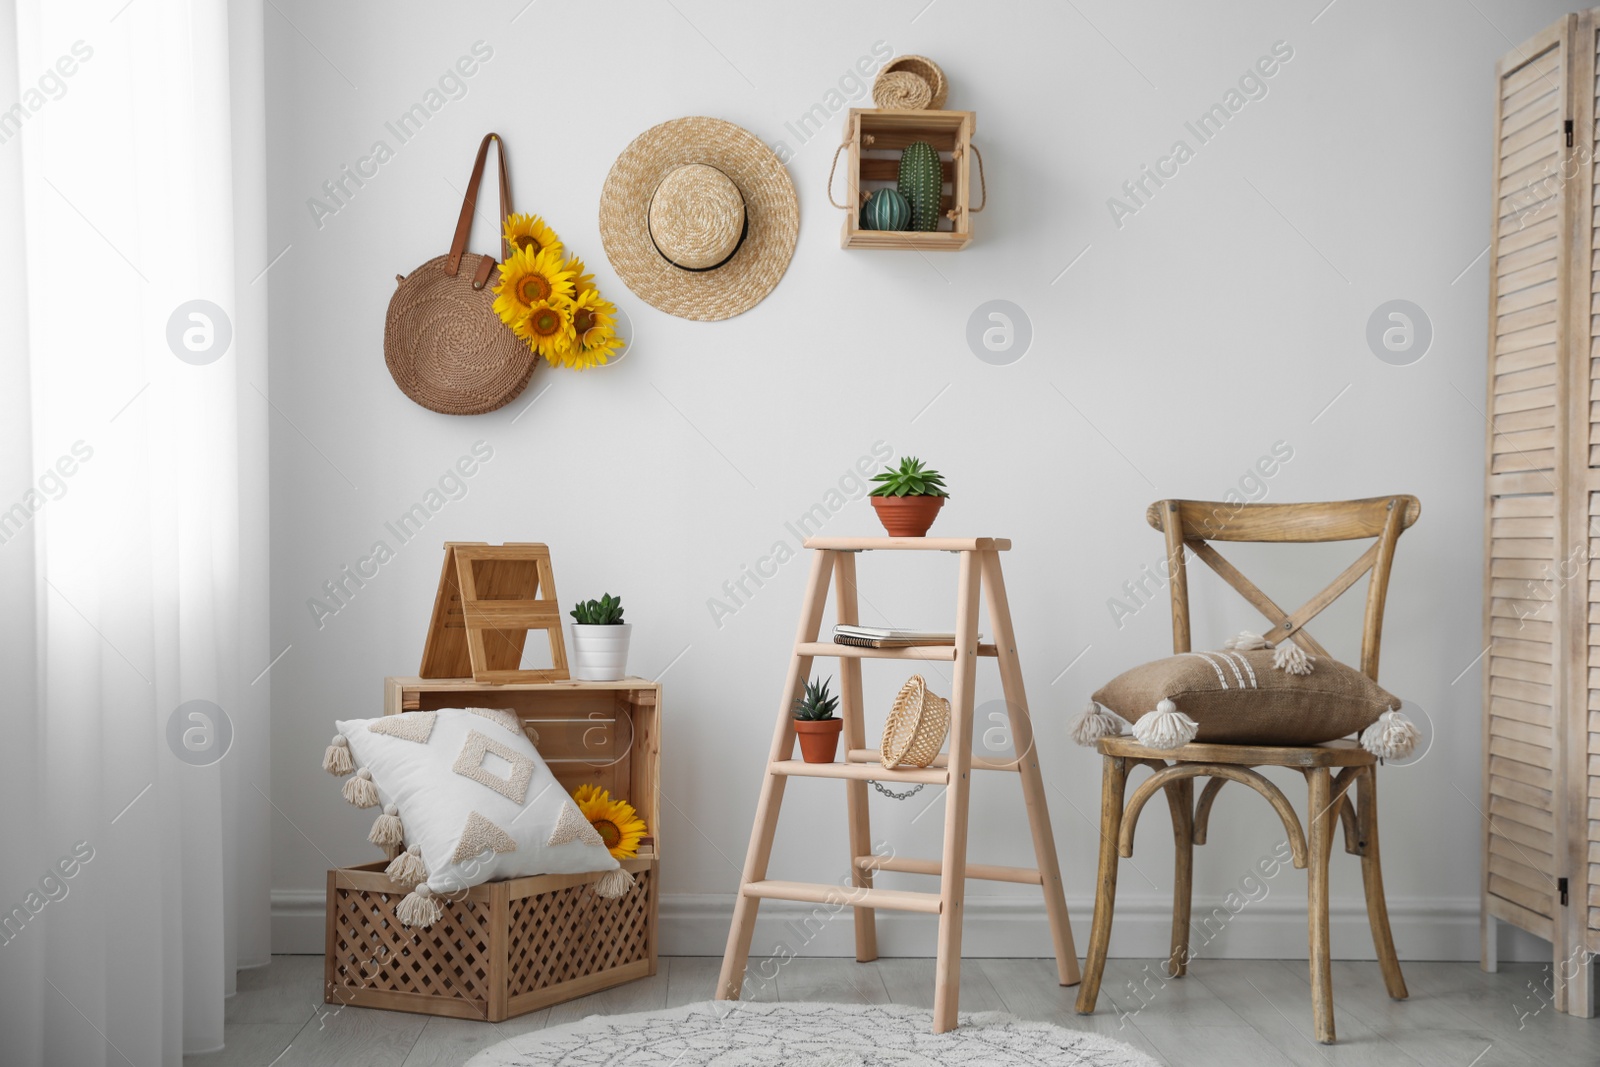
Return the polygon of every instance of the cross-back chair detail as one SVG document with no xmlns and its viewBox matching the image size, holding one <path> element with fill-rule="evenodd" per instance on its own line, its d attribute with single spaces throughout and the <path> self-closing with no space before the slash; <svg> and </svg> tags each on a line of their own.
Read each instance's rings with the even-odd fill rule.
<svg viewBox="0 0 1600 1067">
<path fill-rule="evenodd" d="M 1370 571 L 1363 626 L 1360 670 L 1370 678 L 1377 680 L 1384 607 L 1397 538 L 1420 516 L 1420 502 L 1412 495 L 1398 495 L 1328 503 L 1246 504 L 1171 499 L 1156 502 L 1147 509 L 1146 522 L 1166 536 L 1175 654 L 1192 651 L 1186 556 L 1191 551 L 1269 620 L 1272 628 L 1263 635 L 1275 644 L 1290 639 L 1311 655 L 1333 658 L 1304 627 Z M 1368 539 L 1375 542 L 1321 591 L 1292 613 L 1284 610 L 1219 552 L 1210 542 L 1309 543 Z"/>
<path fill-rule="evenodd" d="M 1376 756 L 1348 739 L 1311 746 L 1271 746 L 1188 743 L 1175 750 L 1151 749 L 1130 736 L 1102 736 L 1095 744 L 1103 759 L 1099 881 L 1090 944 L 1077 1003 L 1080 1014 L 1094 1011 L 1108 951 L 1120 858 L 1132 856 L 1135 824 L 1148 801 L 1164 791 L 1172 819 L 1176 847 L 1172 939 L 1167 975 L 1184 977 L 1189 959 L 1194 845 L 1205 845 L 1214 802 L 1225 782 L 1240 782 L 1267 800 L 1282 821 L 1294 866 L 1308 871 L 1308 957 L 1316 1038 L 1327 1044 L 1335 1039 L 1331 981 L 1328 900 L 1330 854 L 1336 827 L 1343 826 L 1346 852 L 1360 857 L 1369 921 L 1387 992 L 1398 1000 L 1408 996 L 1387 918 L 1378 845 Z M 1175 655 L 1192 652 L 1186 558 L 1191 552 L 1269 620 L 1268 642 L 1292 641 L 1312 656 L 1333 658 L 1304 627 L 1367 575 L 1360 670 L 1376 682 L 1388 584 L 1398 537 L 1420 516 L 1420 504 L 1414 496 L 1397 495 L 1339 502 L 1292 504 L 1244 504 L 1172 499 L 1159 501 L 1147 508 L 1147 523 L 1165 535 Z M 1310 543 L 1369 539 L 1374 543 L 1318 593 L 1292 612 L 1283 609 L 1214 547 L 1213 542 Z M 1292 768 L 1303 774 L 1309 791 L 1305 825 L 1281 789 L 1253 768 L 1261 766 Z M 1127 796 L 1129 774 L 1141 765 L 1154 772 Z M 1208 779 L 1197 800 L 1194 779 Z"/>
</svg>

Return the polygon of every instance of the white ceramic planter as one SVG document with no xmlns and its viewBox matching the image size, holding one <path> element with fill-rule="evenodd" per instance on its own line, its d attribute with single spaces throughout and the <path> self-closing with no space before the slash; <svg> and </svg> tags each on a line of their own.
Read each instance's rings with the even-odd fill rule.
<svg viewBox="0 0 1600 1067">
<path fill-rule="evenodd" d="M 613 625 L 591 625 L 574 623 L 571 627 L 572 635 L 572 675 L 577 680 L 600 681 L 614 681 L 625 677 L 631 628 L 631 624 L 625 623 Z"/>
</svg>

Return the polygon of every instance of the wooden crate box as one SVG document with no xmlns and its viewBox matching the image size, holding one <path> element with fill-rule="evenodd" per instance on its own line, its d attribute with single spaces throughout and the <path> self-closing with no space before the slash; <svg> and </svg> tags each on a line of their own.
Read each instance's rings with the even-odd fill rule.
<svg viewBox="0 0 1600 1067">
<path fill-rule="evenodd" d="M 955 251 L 971 243 L 972 185 L 972 141 L 976 119 L 974 111 L 954 111 L 850 109 L 845 132 L 849 205 L 841 236 L 841 247 L 849 249 L 888 249 L 928 251 Z M 860 228 L 859 212 L 863 193 L 897 184 L 900 152 L 917 140 L 929 143 L 940 156 L 944 189 L 939 230 L 930 232 L 869 230 Z M 955 219 L 942 217 L 953 209 Z"/>
<path fill-rule="evenodd" d="M 659 797 L 660 686 L 637 677 L 614 682 L 560 682 L 494 685 L 456 679 L 388 678 L 384 686 L 386 714 L 451 707 L 495 707 L 515 712 L 560 783 L 570 791 L 585 783 L 597 783 L 634 805 L 649 828 L 637 857 L 623 862 L 638 884 L 615 901 L 599 899 L 590 888 L 598 874 L 542 875 L 489 883 L 441 899 L 445 917 L 427 929 L 402 926 L 394 912 L 407 890 L 383 875 L 383 860 L 328 872 L 325 1001 L 496 1022 L 656 973 L 660 846 Z"/>
</svg>

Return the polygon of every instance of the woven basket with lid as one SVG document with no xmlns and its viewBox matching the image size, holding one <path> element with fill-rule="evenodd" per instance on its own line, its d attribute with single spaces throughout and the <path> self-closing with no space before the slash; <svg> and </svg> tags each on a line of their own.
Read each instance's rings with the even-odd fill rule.
<svg viewBox="0 0 1600 1067">
<path fill-rule="evenodd" d="M 886 71 L 879 74 L 874 83 L 872 93 L 874 101 L 880 109 L 915 110 L 928 108 L 932 98 L 932 91 L 926 80 L 908 71 Z"/>
<path fill-rule="evenodd" d="M 928 691 L 924 678 L 914 674 L 904 685 L 896 697 L 885 725 L 880 748 L 880 760 L 885 769 L 899 766 L 928 767 L 941 751 L 949 728 L 950 702 Z"/>
<path fill-rule="evenodd" d="M 944 73 L 937 63 L 925 56 L 908 54 L 895 58 L 884 67 L 878 78 L 896 72 L 905 72 L 914 75 L 927 84 L 931 94 L 930 101 L 924 107 L 931 110 L 942 110 L 948 98 L 948 83 Z"/>
</svg>

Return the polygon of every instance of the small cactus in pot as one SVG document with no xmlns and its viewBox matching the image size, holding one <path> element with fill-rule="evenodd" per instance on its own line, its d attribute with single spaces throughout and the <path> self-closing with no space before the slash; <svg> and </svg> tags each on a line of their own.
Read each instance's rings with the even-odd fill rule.
<svg viewBox="0 0 1600 1067">
<path fill-rule="evenodd" d="M 623 621 L 623 609 L 620 598 L 605 593 L 601 599 L 578 602 L 570 614 L 575 621 L 572 627 L 574 658 L 572 673 L 577 680 L 615 681 L 625 677 L 631 626 Z"/>
<path fill-rule="evenodd" d="M 871 492 L 869 498 L 887 532 L 893 537 L 920 537 L 925 535 L 948 497 L 942 473 L 925 466 L 917 457 L 904 457 L 897 468 L 887 468 L 871 479 L 878 484 Z"/>
<path fill-rule="evenodd" d="M 810 763 L 834 763 L 843 723 L 835 714 L 838 704 L 838 697 L 830 693 L 831 677 L 820 682 L 812 681 L 806 683 L 803 692 L 794 702 L 792 714 L 804 761 Z"/>
</svg>

